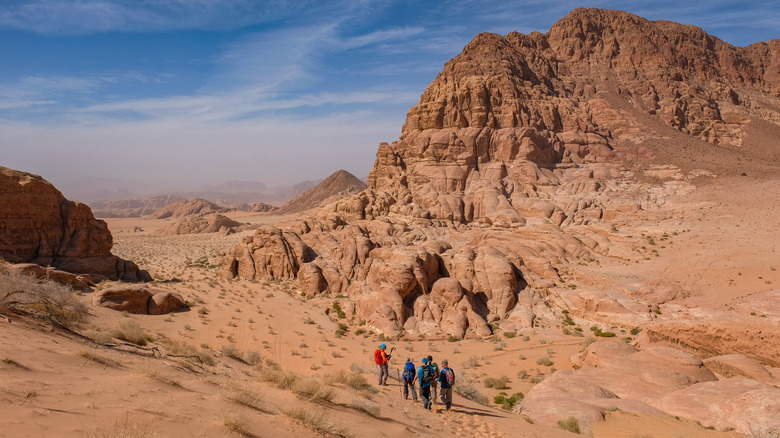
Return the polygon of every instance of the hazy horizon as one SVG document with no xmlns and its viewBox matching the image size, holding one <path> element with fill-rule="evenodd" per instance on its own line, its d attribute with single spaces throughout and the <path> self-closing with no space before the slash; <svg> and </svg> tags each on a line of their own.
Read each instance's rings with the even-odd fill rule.
<svg viewBox="0 0 780 438">
<path fill-rule="evenodd" d="M 378 143 L 398 139 L 406 113 L 449 59 L 456 56 L 478 32 L 543 32 L 573 9 L 586 5 L 573 0 L 516 2 L 482 1 L 437 2 L 336 0 L 321 2 L 218 0 L 139 2 L 124 0 L 14 0 L 0 4 L 0 38 L 4 39 L 0 79 L 0 165 L 41 175 L 70 196 L 81 190 L 79 183 L 100 189 L 145 193 L 193 188 L 233 181 L 261 182 L 269 187 L 290 185 L 307 180 L 321 180 L 341 168 L 363 178 L 373 166 Z M 728 43 L 741 46 L 778 37 L 780 0 L 759 3 L 716 1 L 691 6 L 665 0 L 646 4 L 613 0 L 591 2 L 586 6 L 624 10 L 652 20 L 664 19 L 697 26 Z"/>
</svg>

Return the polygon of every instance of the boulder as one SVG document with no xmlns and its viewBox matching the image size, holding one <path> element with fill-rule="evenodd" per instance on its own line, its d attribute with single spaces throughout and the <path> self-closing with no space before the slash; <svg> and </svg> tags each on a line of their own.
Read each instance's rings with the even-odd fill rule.
<svg viewBox="0 0 780 438">
<path fill-rule="evenodd" d="M 180 294 L 172 292 L 151 288 L 145 285 L 122 285 L 105 289 L 96 293 L 92 300 L 95 305 L 115 310 L 136 314 L 158 315 L 187 310 L 188 307 Z"/>
</svg>

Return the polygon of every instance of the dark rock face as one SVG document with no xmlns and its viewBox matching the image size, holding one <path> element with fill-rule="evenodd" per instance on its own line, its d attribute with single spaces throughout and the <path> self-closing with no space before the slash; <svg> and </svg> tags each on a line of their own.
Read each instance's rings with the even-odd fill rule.
<svg viewBox="0 0 780 438">
<path fill-rule="evenodd" d="M 81 203 L 67 200 L 54 186 L 39 176 L 0 167 L 0 256 L 12 263 L 30 262 L 45 266 L 49 265 L 68 272 L 80 274 L 97 274 L 114 280 L 143 281 L 150 279 L 148 273 L 138 269 L 134 262 L 123 260 L 111 254 L 112 237 L 105 222 L 94 218 L 89 207 Z"/>
</svg>

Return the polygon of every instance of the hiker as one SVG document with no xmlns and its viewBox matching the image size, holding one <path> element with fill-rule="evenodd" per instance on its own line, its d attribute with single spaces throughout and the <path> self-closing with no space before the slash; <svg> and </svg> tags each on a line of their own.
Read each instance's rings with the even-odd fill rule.
<svg viewBox="0 0 780 438">
<path fill-rule="evenodd" d="M 409 389 L 411 389 L 412 399 L 413 397 L 414 402 L 417 402 L 417 393 L 415 387 L 415 380 L 416 369 L 414 364 L 412 363 L 411 358 L 407 358 L 402 376 L 404 386 L 403 393 L 404 400 L 408 400 L 409 393 Z"/>
<path fill-rule="evenodd" d="M 375 356 L 375 361 L 380 368 L 379 377 L 379 386 L 388 386 L 386 382 L 388 377 L 388 362 L 392 355 L 386 353 L 386 344 L 381 344 L 374 354 Z"/>
<path fill-rule="evenodd" d="M 440 383 L 440 396 L 442 401 L 445 405 L 447 411 L 449 411 L 453 400 L 452 395 L 455 377 L 452 369 L 448 367 L 448 362 L 446 359 L 441 362 L 442 368 L 438 380 Z"/>
<path fill-rule="evenodd" d="M 428 358 L 422 358 L 422 365 L 418 368 L 417 374 L 420 385 L 420 396 L 422 400 L 424 409 L 432 410 L 432 404 L 430 400 L 431 392 L 431 384 L 433 381 L 433 370 L 428 364 Z"/>
<path fill-rule="evenodd" d="M 438 384 L 439 372 L 439 368 L 437 364 L 433 362 L 433 359 L 431 355 L 428 355 L 427 360 L 428 358 L 428 365 L 432 368 L 433 372 L 433 381 L 431 385 L 431 403 L 435 403 L 437 399 L 438 393 Z"/>
</svg>

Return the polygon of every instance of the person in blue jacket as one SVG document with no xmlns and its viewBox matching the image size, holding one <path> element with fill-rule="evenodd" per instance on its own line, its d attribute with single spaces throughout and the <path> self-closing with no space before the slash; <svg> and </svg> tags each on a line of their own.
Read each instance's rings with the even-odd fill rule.
<svg viewBox="0 0 780 438">
<path fill-rule="evenodd" d="M 417 396 L 417 392 L 415 388 L 416 373 L 416 369 L 410 358 L 407 358 L 402 376 L 404 388 L 403 391 L 403 396 L 405 400 L 408 399 L 409 393 L 409 389 L 411 389 L 412 398 L 416 402 L 418 397 Z"/>
<path fill-rule="evenodd" d="M 427 357 L 422 358 L 422 365 L 418 368 L 417 375 L 419 381 L 420 393 L 424 409 L 430 410 L 432 404 L 430 399 L 431 395 L 431 384 L 433 381 L 433 370 L 428 363 Z"/>
<path fill-rule="evenodd" d="M 446 410 L 450 410 L 452 403 L 452 394 L 454 382 L 454 373 L 451 368 L 448 367 L 448 361 L 444 359 L 441 363 L 442 367 L 439 374 L 438 380 L 440 384 L 440 397 L 446 406 Z"/>
</svg>

